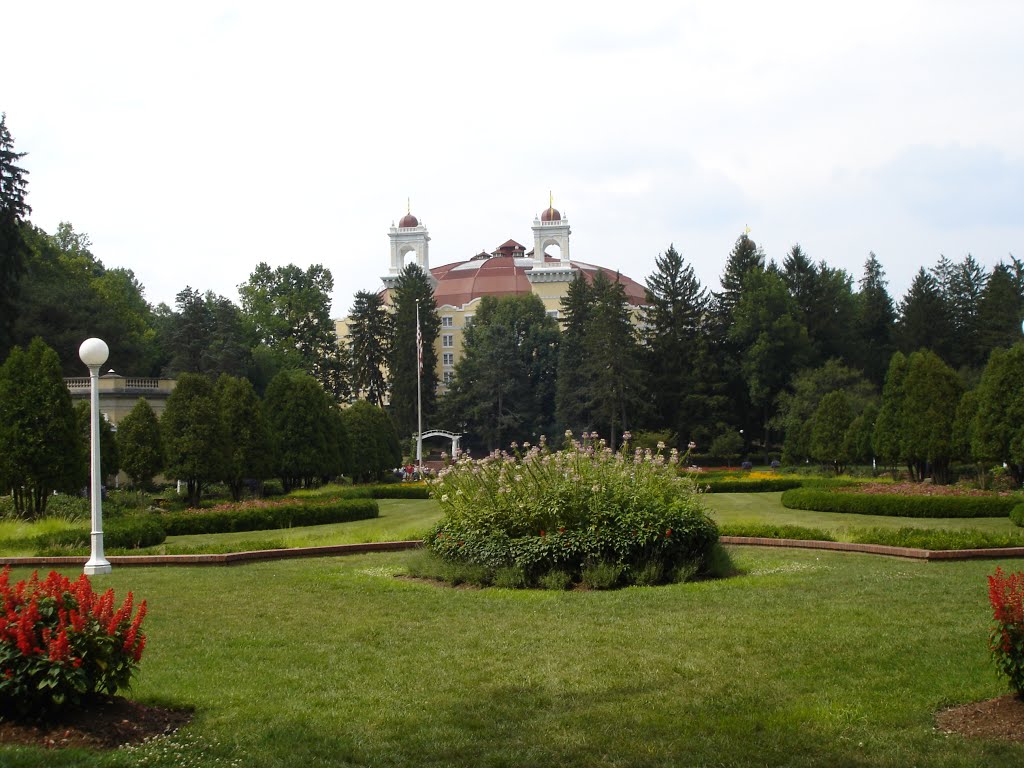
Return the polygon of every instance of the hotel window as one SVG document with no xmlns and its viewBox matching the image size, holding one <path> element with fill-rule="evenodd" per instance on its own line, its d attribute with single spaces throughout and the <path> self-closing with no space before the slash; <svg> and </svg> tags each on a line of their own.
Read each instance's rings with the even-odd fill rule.
<svg viewBox="0 0 1024 768">
<path fill-rule="evenodd" d="M 451 384 L 454 376 L 453 372 L 449 371 L 444 371 L 443 376 L 443 383 L 447 386 Z"/>
<path fill-rule="evenodd" d="M 454 348 L 454 341 L 453 343 L 454 336 L 451 334 L 443 334 L 442 337 L 442 348 Z"/>
<path fill-rule="evenodd" d="M 449 328 L 453 327 L 453 316 L 444 316 L 441 318 L 442 322 L 442 327 Z"/>
<path fill-rule="evenodd" d="M 454 366 L 454 353 L 443 353 L 443 366 Z"/>
</svg>

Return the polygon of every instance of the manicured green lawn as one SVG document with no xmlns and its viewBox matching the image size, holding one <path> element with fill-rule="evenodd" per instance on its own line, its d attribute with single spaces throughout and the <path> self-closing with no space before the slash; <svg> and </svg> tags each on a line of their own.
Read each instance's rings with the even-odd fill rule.
<svg viewBox="0 0 1024 768">
<path fill-rule="evenodd" d="M 789 509 L 781 506 L 781 493 L 705 494 L 703 498 L 714 519 L 722 524 L 741 523 L 768 523 L 796 525 L 822 529 L 833 533 L 838 540 L 849 540 L 849 530 L 856 528 L 932 528 L 954 530 L 967 530 L 972 529 L 1002 533 L 1021 532 L 1020 528 L 1006 518 L 917 518 L 861 515 L 841 513 L 831 513 Z"/>
<path fill-rule="evenodd" d="M 1006 692 L 987 657 L 986 577 L 999 562 L 926 563 L 842 553 L 733 548 L 747 575 L 720 581 L 605 592 L 554 592 L 452 589 L 394 579 L 414 552 L 254 564 L 229 568 L 121 568 L 95 582 L 149 599 L 149 644 L 132 697 L 144 701 L 196 708 L 195 721 L 179 736 L 134 753 L 49 752 L 0 745 L 0 766 L 240 765 L 245 766 L 762 766 L 1018 766 L 1024 763 L 1024 745 L 962 739 L 935 732 L 932 715 L 943 706 L 989 698 Z M 1022 568 L 1020 560 L 1001 562 L 1004 568 Z"/>
</svg>

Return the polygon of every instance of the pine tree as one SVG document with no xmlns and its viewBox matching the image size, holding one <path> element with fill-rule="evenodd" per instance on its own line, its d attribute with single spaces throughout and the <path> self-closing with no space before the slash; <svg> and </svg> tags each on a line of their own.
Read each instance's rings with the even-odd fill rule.
<svg viewBox="0 0 1024 768">
<path fill-rule="evenodd" d="M 984 361 L 995 348 L 1009 348 L 1021 338 L 1022 302 L 1011 267 L 1001 263 L 995 266 L 980 296 L 977 314 L 977 331 L 979 358 Z"/>
<path fill-rule="evenodd" d="M 29 252 L 22 231 L 25 220 L 32 210 L 25 201 L 28 171 L 19 166 L 18 162 L 26 153 L 15 152 L 13 139 L 6 125 L 6 113 L 0 113 L 0 359 L 4 358 L 11 342 L 10 332 L 14 316 L 12 308 L 18 290 L 19 280 L 24 271 Z"/>
<path fill-rule="evenodd" d="M 866 262 L 856 298 L 855 341 L 851 364 L 863 370 L 868 380 L 880 387 L 885 379 L 887 367 L 894 351 L 893 337 L 896 315 L 892 299 L 887 290 L 884 270 L 874 253 L 870 253 Z"/>
<path fill-rule="evenodd" d="M 583 369 L 586 357 L 585 340 L 592 314 L 593 293 L 581 270 L 575 276 L 561 302 L 561 318 L 562 329 L 557 370 L 556 399 L 556 417 L 561 428 L 572 431 L 576 435 L 590 430 L 595 422 L 588 406 L 588 384 Z"/>
<path fill-rule="evenodd" d="M 169 396 L 161 421 L 161 434 L 164 448 L 165 474 L 170 478 L 185 481 L 187 490 L 187 502 L 190 507 L 198 507 L 204 485 L 222 479 L 226 447 L 218 402 L 210 379 L 200 374 L 185 373 L 178 378 L 176 386 Z"/>
<path fill-rule="evenodd" d="M 981 302 L 988 280 L 988 274 L 969 253 L 963 261 L 955 266 L 950 282 L 948 301 L 953 331 L 956 341 L 952 346 L 950 363 L 958 368 L 965 365 L 976 368 L 981 366 L 987 357 L 988 351 L 981 348 L 979 314 Z"/>
<path fill-rule="evenodd" d="M 657 421 L 650 422 L 653 427 L 666 427 L 686 438 L 692 428 L 692 416 L 683 410 L 683 404 L 696 388 L 695 372 L 698 352 L 698 342 L 708 302 L 707 294 L 694 273 L 692 265 L 687 264 L 671 244 L 666 252 L 656 258 L 656 270 L 646 281 L 646 306 L 643 312 L 644 320 L 641 333 L 646 372 Z"/>
<path fill-rule="evenodd" d="M 878 416 L 876 420 L 872 442 L 876 456 L 883 464 L 891 469 L 895 478 L 898 465 L 902 458 L 900 435 L 904 397 L 904 383 L 907 372 L 907 357 L 901 352 L 895 352 L 890 360 L 882 393 L 882 398 Z"/>
<path fill-rule="evenodd" d="M 436 371 L 437 355 L 435 344 L 440 332 L 440 322 L 430 278 L 416 263 L 408 263 L 401 273 L 394 291 L 392 301 L 394 307 L 392 339 L 388 364 L 391 394 L 390 409 L 400 433 L 404 436 L 413 434 L 418 430 L 417 407 L 417 301 L 419 306 L 419 325 L 422 338 L 422 368 L 420 386 L 422 397 L 423 428 L 426 430 L 436 410 L 437 375 Z"/>
<path fill-rule="evenodd" d="M 144 398 L 140 398 L 130 412 L 120 421 L 116 435 L 123 468 L 135 486 L 145 489 L 150 486 L 154 477 L 162 470 L 163 462 L 159 422 L 151 406 Z"/>
<path fill-rule="evenodd" d="M 222 480 L 227 485 L 234 501 L 238 501 L 241 497 L 245 480 L 260 482 L 272 476 L 274 467 L 274 440 L 260 400 L 249 380 L 222 374 L 216 382 L 215 390 L 226 449 Z"/>
<path fill-rule="evenodd" d="M 727 328 L 733 312 L 745 289 L 747 280 L 751 272 L 764 270 L 766 261 L 764 252 L 747 234 L 743 234 L 737 240 L 728 258 L 724 272 L 720 280 L 722 291 L 713 293 L 714 314 L 720 327 Z"/>
<path fill-rule="evenodd" d="M 900 318 L 897 328 L 900 349 L 908 354 L 923 347 L 930 349 L 944 359 L 948 359 L 952 343 L 952 331 L 950 323 L 949 309 L 938 280 L 923 268 L 920 268 L 900 305 Z"/>
<path fill-rule="evenodd" d="M 351 381 L 354 394 L 377 406 L 382 406 L 387 400 L 387 364 L 393 331 L 391 318 L 379 293 L 360 291 L 355 294 L 354 302 L 349 315 L 349 331 L 346 339 L 350 353 Z"/>
<path fill-rule="evenodd" d="M 955 453 L 953 443 L 953 424 L 963 388 L 955 372 L 931 350 L 920 350 L 909 357 L 903 387 L 903 400 L 900 412 L 900 449 L 903 458 L 911 468 L 912 479 L 923 481 L 930 471 L 935 483 L 946 484 L 950 479 L 950 463 Z"/>
</svg>

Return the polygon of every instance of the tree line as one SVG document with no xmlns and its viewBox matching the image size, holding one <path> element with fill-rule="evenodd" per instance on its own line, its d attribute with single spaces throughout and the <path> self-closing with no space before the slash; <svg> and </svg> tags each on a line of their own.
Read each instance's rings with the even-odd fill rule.
<svg viewBox="0 0 1024 768">
<path fill-rule="evenodd" d="M 615 274 L 602 270 L 590 281 L 581 274 L 570 286 L 556 322 L 533 296 L 482 300 L 464 335 L 464 346 L 444 395 L 438 396 L 435 345 L 442 326 L 428 276 L 413 263 L 403 269 L 388 307 L 380 292 L 356 292 L 350 311 L 348 337 L 338 340 L 330 316 L 331 272 L 321 265 L 277 267 L 259 264 L 239 290 L 240 302 L 187 286 L 177 294 L 174 306 L 150 306 L 131 270 L 106 268 L 92 253 L 89 238 L 63 223 L 52 236 L 29 223 L 26 174 L 4 124 L 0 120 L 0 157 L 4 165 L 0 218 L 0 358 L 38 335 L 56 350 L 64 375 L 82 375 L 76 347 L 87 334 L 106 338 L 119 369 L 136 375 L 227 374 L 249 380 L 261 397 L 281 370 L 311 374 L 336 403 L 363 401 L 386 407 L 403 437 L 416 430 L 416 310 L 422 335 L 422 388 L 425 425 L 465 432 L 465 444 L 483 450 L 573 431 L 597 431 L 615 444 L 625 431 L 653 433 L 681 447 L 695 442 L 698 452 L 721 456 L 749 454 L 839 465 L 873 458 L 893 462 L 893 450 L 880 454 L 866 426 L 877 409 L 884 425 L 907 420 L 886 421 L 885 392 L 893 358 L 928 350 L 954 374 L 963 395 L 977 390 L 994 350 L 1008 350 L 1018 342 L 1024 297 L 1024 263 L 1012 256 L 988 271 L 969 254 L 957 262 L 942 256 L 930 268 L 920 267 L 904 297 L 891 297 L 882 262 L 871 252 L 857 278 L 794 245 L 778 262 L 769 259 L 749 234 L 741 234 L 726 257 L 718 291 L 701 285 L 683 254 L 672 245 L 657 257 L 654 273 L 646 277 L 647 305 L 631 309 Z M 841 455 L 833 448 L 847 412 L 863 426 L 859 438 L 843 435 L 850 449 Z M 824 397 L 840 390 L 846 395 L 827 398 L 834 425 L 813 418 Z"/>
</svg>

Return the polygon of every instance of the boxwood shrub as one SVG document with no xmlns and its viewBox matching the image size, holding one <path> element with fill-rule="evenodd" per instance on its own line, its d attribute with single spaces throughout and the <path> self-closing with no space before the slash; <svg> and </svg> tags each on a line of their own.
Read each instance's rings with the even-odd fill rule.
<svg viewBox="0 0 1024 768">
<path fill-rule="evenodd" d="M 230 505 L 194 512 L 162 513 L 159 518 L 168 536 L 263 530 L 327 524 L 374 518 L 379 515 L 379 507 L 374 499 L 351 499 L 335 499 L 327 502 L 311 499 L 290 499 L 272 502 L 253 502 L 235 505 Z"/>
<path fill-rule="evenodd" d="M 702 488 L 711 493 L 749 493 L 785 491 L 790 489 L 803 487 L 804 483 L 801 479 L 790 477 L 780 477 L 776 478 L 758 479 L 715 480 L 705 483 L 698 481 Z"/>
<path fill-rule="evenodd" d="M 1021 503 L 1014 506 L 1011 510 L 1009 515 L 1011 520 L 1018 526 L 1024 527 L 1024 503 Z"/>
<path fill-rule="evenodd" d="M 885 516 L 936 518 L 1006 517 L 1014 506 L 1019 503 L 1019 498 L 1006 496 L 919 496 L 888 494 L 863 494 L 828 491 L 811 488 L 800 488 L 785 491 L 781 498 L 783 506 L 793 509 Z"/>
<path fill-rule="evenodd" d="M 616 578 L 599 580 L 602 586 L 672 580 L 681 572 L 692 574 L 706 569 L 718 540 L 718 528 L 706 514 L 692 479 L 678 476 L 673 460 L 648 451 L 614 453 L 599 440 L 589 444 L 571 443 L 569 448 L 553 453 L 544 448 L 533 448 L 522 454 L 495 453 L 479 462 L 465 457 L 443 470 L 430 487 L 445 514 L 424 539 L 426 548 L 443 561 L 481 567 L 492 575 L 509 568 L 520 569 L 527 584 L 539 584 L 553 571 L 568 573 L 573 580 L 595 586 L 594 574 L 616 573 Z"/>
</svg>

